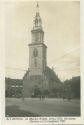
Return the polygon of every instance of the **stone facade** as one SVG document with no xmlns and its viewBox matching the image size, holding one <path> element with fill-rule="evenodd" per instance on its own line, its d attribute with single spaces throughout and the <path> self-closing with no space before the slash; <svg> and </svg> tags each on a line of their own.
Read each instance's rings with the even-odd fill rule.
<svg viewBox="0 0 84 125">
<path fill-rule="evenodd" d="M 42 75 L 43 71 L 45 70 L 46 64 L 46 45 L 42 43 L 40 43 L 36 44 L 38 43 L 31 44 L 33 43 L 29 44 L 29 63 L 30 75 Z"/>
</svg>

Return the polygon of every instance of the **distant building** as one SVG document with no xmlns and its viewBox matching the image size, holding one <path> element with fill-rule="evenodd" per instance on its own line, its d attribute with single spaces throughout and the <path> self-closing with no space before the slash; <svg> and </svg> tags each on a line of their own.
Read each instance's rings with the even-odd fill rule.
<svg viewBox="0 0 84 125">
<path fill-rule="evenodd" d="M 30 45 L 29 43 L 29 68 L 25 75 L 24 74 L 23 81 L 23 96 L 25 97 L 29 97 L 35 94 L 35 90 L 38 89 L 42 94 L 45 91 L 50 91 L 52 88 L 53 87 L 60 83 L 60 81 L 56 75 L 54 71 L 47 66 L 47 47 L 44 43 L 44 32 L 42 26 L 42 22 L 39 11 L 38 7 L 39 7 L 37 3 L 37 9 L 36 14 L 34 20 L 34 25 L 32 30 L 31 31 L 32 41 Z"/>
<path fill-rule="evenodd" d="M 22 79 L 17 79 L 5 78 L 5 96 L 8 97 L 22 97 L 23 83 Z"/>
</svg>

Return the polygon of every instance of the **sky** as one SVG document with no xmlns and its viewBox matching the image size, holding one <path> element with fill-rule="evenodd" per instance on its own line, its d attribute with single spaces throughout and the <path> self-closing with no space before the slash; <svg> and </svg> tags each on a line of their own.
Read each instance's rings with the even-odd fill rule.
<svg viewBox="0 0 84 125">
<path fill-rule="evenodd" d="M 52 66 L 54 70 L 61 80 L 64 80 L 72 78 L 71 77 L 80 75 L 80 5 L 79 1 L 71 1 L 73 2 L 67 1 L 62 2 L 60 1 L 52 1 L 54 2 L 48 1 L 42 1 L 44 2 L 39 2 L 39 9 L 40 15 L 42 19 L 42 23 L 43 29 L 45 33 L 44 40 L 44 42 L 47 46 L 47 65 L 52 68 Z M 25 75 L 24 74 L 28 68 L 29 62 L 29 51 L 28 44 L 31 43 L 31 30 L 33 26 L 33 21 L 35 16 L 36 10 L 36 2 L 32 1 L 33 2 L 5 2 L 5 39 L 6 43 L 5 45 L 6 51 L 5 49 L 6 55 L 6 63 L 5 61 L 6 67 L 6 77 L 17 78 L 21 78 Z"/>
</svg>

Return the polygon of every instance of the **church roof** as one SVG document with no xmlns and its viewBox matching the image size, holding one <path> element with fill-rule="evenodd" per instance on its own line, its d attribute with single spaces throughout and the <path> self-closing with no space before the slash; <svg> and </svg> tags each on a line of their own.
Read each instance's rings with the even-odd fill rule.
<svg viewBox="0 0 84 125">
<path fill-rule="evenodd" d="M 59 78 L 58 79 L 58 75 L 56 75 L 56 74 L 52 69 L 47 66 L 46 69 L 45 73 L 46 75 L 49 79 L 50 80 L 56 81 L 57 82 L 61 82 Z"/>
<path fill-rule="evenodd" d="M 52 69 L 47 66 L 45 72 L 44 73 L 49 80 L 56 81 L 56 82 L 61 83 L 60 79 L 59 79 L 57 74 L 56 76 L 56 74 Z M 29 71 L 27 70 L 24 76 L 25 77 L 27 77 L 29 73 Z M 38 75 L 38 77 L 39 77 L 39 76 Z"/>
</svg>

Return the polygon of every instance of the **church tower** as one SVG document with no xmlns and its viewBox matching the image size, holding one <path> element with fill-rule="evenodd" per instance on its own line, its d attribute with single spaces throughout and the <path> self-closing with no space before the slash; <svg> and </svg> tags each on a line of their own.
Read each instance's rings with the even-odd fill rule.
<svg viewBox="0 0 84 125">
<path fill-rule="evenodd" d="M 34 19 L 34 23 L 33 27 L 31 31 L 31 39 L 32 37 L 31 42 L 29 45 L 29 71 L 30 71 L 29 75 L 31 76 L 42 75 L 42 74 L 45 70 L 46 66 L 46 48 L 47 48 L 45 44 L 44 43 L 44 32 L 42 26 L 42 22 L 39 11 L 39 6 L 37 2 L 36 10 L 36 14 Z"/>
</svg>

